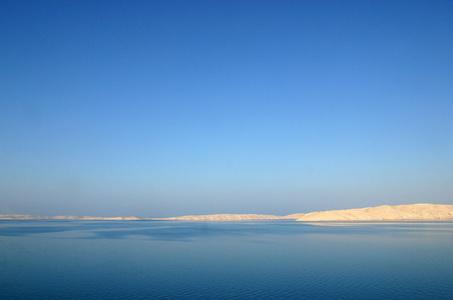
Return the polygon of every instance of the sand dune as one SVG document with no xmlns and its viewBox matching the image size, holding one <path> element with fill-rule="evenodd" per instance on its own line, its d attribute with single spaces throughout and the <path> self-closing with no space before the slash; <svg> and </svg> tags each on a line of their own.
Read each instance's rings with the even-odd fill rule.
<svg viewBox="0 0 453 300">
<path fill-rule="evenodd" d="M 269 220 L 282 219 L 281 216 L 270 215 L 254 214 L 214 214 L 212 215 L 193 215 L 177 217 L 165 218 L 160 218 L 160 220 L 174 220 L 195 221 L 232 221 L 255 220 Z"/>
<path fill-rule="evenodd" d="M 198 221 L 233 221 L 256 220 L 269 220 L 288 219 L 292 219 L 296 220 L 306 214 L 303 213 L 296 213 L 298 214 L 293 214 L 285 216 L 268 215 L 258 214 L 224 214 L 202 215 L 194 215 L 177 217 L 167 218 L 161 218 L 161 220 L 175 220 Z"/>
<path fill-rule="evenodd" d="M 307 214 L 304 213 L 294 213 L 296 214 L 287 215 L 281 218 L 284 219 L 298 219 L 304 216 L 305 215 Z"/>
<path fill-rule="evenodd" d="M 386 205 L 382 206 L 357 209 L 338 210 L 330 211 L 315 212 L 307 214 L 296 220 L 299 221 L 366 221 L 389 220 L 453 220 L 453 205 L 421 204 L 414 204 L 412 205 L 406 205 L 390 206 Z"/>
</svg>

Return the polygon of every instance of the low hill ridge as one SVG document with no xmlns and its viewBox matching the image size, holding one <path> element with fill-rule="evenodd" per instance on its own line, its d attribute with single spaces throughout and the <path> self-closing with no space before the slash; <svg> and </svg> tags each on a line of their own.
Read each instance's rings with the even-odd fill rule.
<svg viewBox="0 0 453 300">
<path fill-rule="evenodd" d="M 214 214 L 212 215 L 192 215 L 177 217 L 166 218 L 162 218 L 162 220 L 175 220 L 196 221 L 229 221 L 252 220 L 269 220 L 282 219 L 282 217 L 273 215 L 253 214 Z"/>
<path fill-rule="evenodd" d="M 337 210 L 316 212 L 307 214 L 296 220 L 299 221 L 368 221 L 391 220 L 449 220 L 453 219 L 453 205 L 427 204 L 413 204 L 411 205 L 404 205 L 392 206 L 386 205 L 375 207 L 370 207 L 358 209 Z"/>
<path fill-rule="evenodd" d="M 307 213 L 309 214 L 299 213 L 282 216 L 258 214 L 223 214 L 201 215 L 189 215 L 177 217 L 161 218 L 136 217 L 132 216 L 126 217 L 103 217 L 81 216 L 52 216 L 30 215 L 0 215 L 0 219 L 7 220 L 47 219 L 52 220 L 170 220 L 193 221 L 236 221 L 259 220 L 287 220 L 291 219 L 299 221 L 364 221 L 407 220 L 453 220 L 453 205 L 429 204 L 414 204 L 410 205 L 400 205 L 394 206 L 386 205 L 375 207 L 370 207 L 357 209 L 335 210 Z"/>
</svg>

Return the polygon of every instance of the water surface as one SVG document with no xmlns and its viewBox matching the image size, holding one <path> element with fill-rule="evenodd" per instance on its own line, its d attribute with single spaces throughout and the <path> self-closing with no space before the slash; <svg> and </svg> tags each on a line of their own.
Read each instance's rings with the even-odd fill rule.
<svg viewBox="0 0 453 300">
<path fill-rule="evenodd" d="M 128 221 L 2 220 L 0 224 L 0 299 L 3 299 L 192 299 L 451 299 L 453 292 L 453 222 L 327 223 L 346 226 L 322 226 L 286 220 L 235 222 Z"/>
</svg>

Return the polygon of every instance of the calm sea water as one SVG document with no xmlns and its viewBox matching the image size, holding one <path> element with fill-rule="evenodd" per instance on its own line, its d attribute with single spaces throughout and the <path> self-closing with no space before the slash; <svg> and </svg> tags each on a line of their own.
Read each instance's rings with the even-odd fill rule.
<svg viewBox="0 0 453 300">
<path fill-rule="evenodd" d="M 0 222 L 0 299 L 7 299 L 388 299 L 453 299 L 453 222 L 410 223 L 400 222 L 382 224 L 361 223 L 344 226 L 320 226 L 291 221 L 227 222 L 123 221 L 4 221 Z"/>
</svg>

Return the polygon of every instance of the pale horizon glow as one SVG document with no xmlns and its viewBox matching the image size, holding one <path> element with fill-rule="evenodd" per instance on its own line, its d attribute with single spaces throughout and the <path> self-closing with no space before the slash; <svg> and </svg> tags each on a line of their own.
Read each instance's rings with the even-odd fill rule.
<svg viewBox="0 0 453 300">
<path fill-rule="evenodd" d="M 316 211 L 420 203 L 453 204 L 453 1 L 80 1 L 3 1 L 0 5 L 1 70 L 0 96 L 0 214 L 124 216 L 166 217 L 222 213 L 283 215 Z"/>
</svg>

